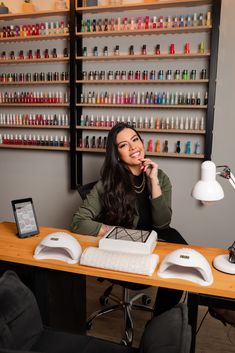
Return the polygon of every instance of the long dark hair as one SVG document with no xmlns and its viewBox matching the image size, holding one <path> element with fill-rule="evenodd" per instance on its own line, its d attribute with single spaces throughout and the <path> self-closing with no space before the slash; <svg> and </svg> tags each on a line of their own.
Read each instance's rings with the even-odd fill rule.
<svg viewBox="0 0 235 353">
<path fill-rule="evenodd" d="M 138 132 L 133 128 L 124 123 L 117 123 L 110 131 L 108 135 L 105 159 L 101 171 L 101 176 L 104 187 L 104 193 L 101 200 L 102 210 L 99 216 L 99 220 L 107 224 L 127 227 L 131 227 L 133 223 L 133 219 L 136 213 L 135 204 L 135 193 L 133 189 L 133 176 L 127 166 L 119 160 L 118 149 L 116 142 L 117 135 L 123 130 L 127 128 L 131 129 L 141 138 Z"/>
</svg>

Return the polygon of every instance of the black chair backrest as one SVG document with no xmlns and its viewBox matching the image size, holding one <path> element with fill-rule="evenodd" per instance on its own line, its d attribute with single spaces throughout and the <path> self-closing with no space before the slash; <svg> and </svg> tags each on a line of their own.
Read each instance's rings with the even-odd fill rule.
<svg viewBox="0 0 235 353">
<path fill-rule="evenodd" d="M 78 188 L 78 192 L 82 200 L 85 200 L 86 197 L 93 187 L 97 182 L 98 181 L 95 181 L 84 185 L 78 184 L 77 190 Z"/>
<path fill-rule="evenodd" d="M 6 271 L 0 279 L 0 349 L 13 349 L 30 350 L 31 347 L 43 331 L 43 327 L 39 310 L 34 296 L 30 289 L 23 284 L 14 271 Z"/>
</svg>

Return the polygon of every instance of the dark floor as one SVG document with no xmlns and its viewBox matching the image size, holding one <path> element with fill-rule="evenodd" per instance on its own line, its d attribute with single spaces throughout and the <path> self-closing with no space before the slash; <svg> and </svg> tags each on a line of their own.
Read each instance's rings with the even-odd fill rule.
<svg viewBox="0 0 235 353">
<path fill-rule="evenodd" d="M 208 314 L 205 319 L 198 334 L 197 338 L 196 353 L 235 353 L 235 328 L 230 326 L 225 326 L 219 321 L 214 319 Z M 123 326 L 122 312 L 114 312 L 114 313 L 104 316 L 95 320 L 91 330 L 87 332 L 90 335 L 110 340 L 116 342 L 121 342 Z M 87 309 L 88 315 L 100 307 L 99 301 L 99 297 L 107 287 L 109 283 L 105 281 L 102 283 L 98 282 L 95 278 L 88 278 L 87 283 Z M 150 319 L 150 314 L 142 311 L 133 311 L 134 327 L 134 340 L 133 345 L 138 346 L 146 321 Z M 156 289 L 152 287 L 144 291 L 153 299 L 155 299 Z M 199 324 L 201 319 L 207 311 L 207 308 L 201 307 L 199 315 Z M 116 285 L 115 294 L 121 295 L 121 290 Z"/>
</svg>

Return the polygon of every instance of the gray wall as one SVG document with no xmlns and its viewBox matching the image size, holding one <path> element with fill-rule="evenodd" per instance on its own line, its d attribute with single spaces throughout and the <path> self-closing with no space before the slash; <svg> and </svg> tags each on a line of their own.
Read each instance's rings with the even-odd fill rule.
<svg viewBox="0 0 235 353">
<path fill-rule="evenodd" d="M 0 150 L 0 221 L 12 221 L 13 219 L 10 203 L 12 199 L 29 196 L 33 197 L 40 225 L 64 227 L 68 227 L 73 213 L 77 208 L 80 202 L 77 192 L 69 190 L 69 159 L 67 154 L 62 152 L 35 152 L 12 150 Z M 205 207 L 194 200 L 190 195 L 193 186 L 200 174 L 200 166 L 201 162 L 188 160 L 158 159 L 159 166 L 170 176 L 173 186 L 173 218 L 172 225 L 182 233 L 189 243 L 201 245 L 226 247 L 234 241 L 235 220 L 232 216 L 235 194 L 230 184 L 224 180 L 220 179 L 225 192 L 225 198 L 217 204 Z M 232 135 L 235 127 L 235 121 L 233 115 L 233 108 L 235 73 L 234 65 L 235 49 L 233 45 L 235 30 L 234 26 L 235 2 L 231 0 L 222 0 L 221 34 L 220 35 L 218 71 L 213 148 L 212 158 L 216 164 L 228 164 L 235 173 L 234 152 L 234 139 Z M 100 161 L 99 157 L 91 158 L 86 157 L 85 164 L 84 179 L 88 181 L 97 178 Z M 4 2 L 11 5 L 10 0 Z"/>
</svg>

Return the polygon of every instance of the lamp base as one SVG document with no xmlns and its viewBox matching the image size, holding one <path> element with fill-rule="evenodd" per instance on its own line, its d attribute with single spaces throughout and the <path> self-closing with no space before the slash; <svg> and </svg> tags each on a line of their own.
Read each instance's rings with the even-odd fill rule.
<svg viewBox="0 0 235 353">
<path fill-rule="evenodd" d="M 223 255 L 220 255 L 215 257 L 213 261 L 213 266 L 218 270 L 225 273 L 231 274 L 235 274 L 235 263 L 231 263 L 229 260 L 229 255 L 227 254 Z"/>
</svg>

